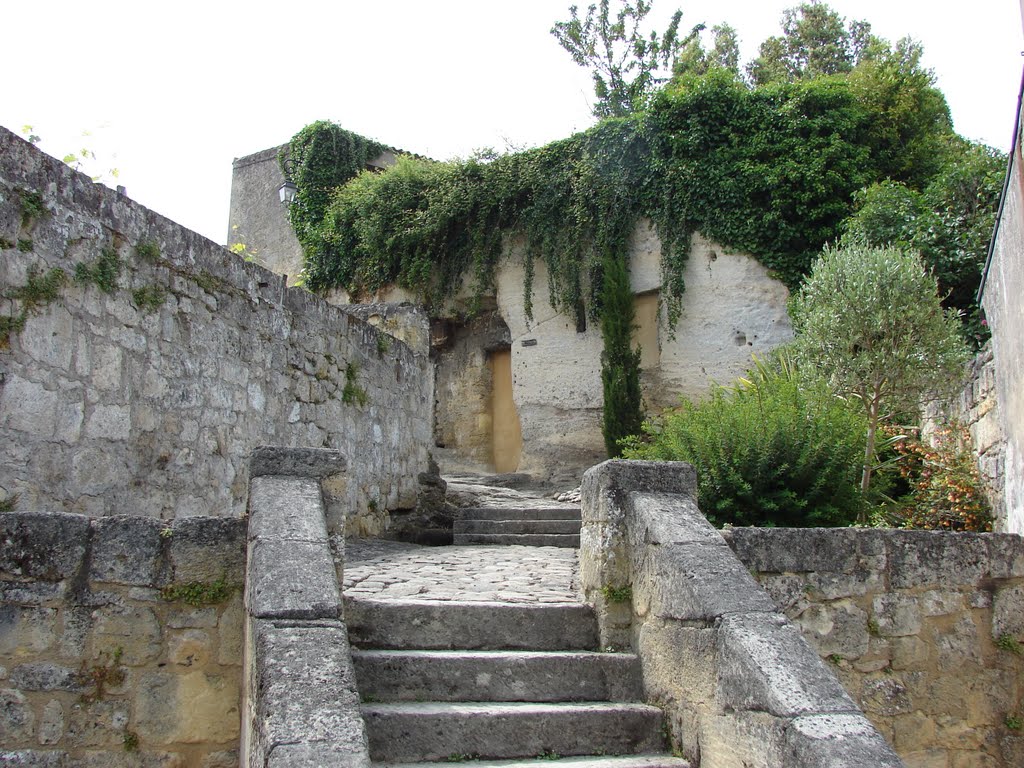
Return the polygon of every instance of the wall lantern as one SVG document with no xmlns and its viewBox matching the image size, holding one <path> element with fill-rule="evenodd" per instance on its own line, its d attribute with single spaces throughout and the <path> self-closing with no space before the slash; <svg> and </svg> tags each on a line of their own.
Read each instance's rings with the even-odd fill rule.
<svg viewBox="0 0 1024 768">
<path fill-rule="evenodd" d="M 293 203 L 297 194 L 298 188 L 292 181 L 287 180 L 279 186 L 278 191 L 281 204 L 289 205 Z"/>
<path fill-rule="evenodd" d="M 294 202 L 298 191 L 298 187 L 292 180 L 294 169 L 294 165 L 290 158 L 286 158 L 281 163 L 285 179 L 283 183 L 278 188 L 279 198 L 281 203 L 288 206 Z"/>
</svg>

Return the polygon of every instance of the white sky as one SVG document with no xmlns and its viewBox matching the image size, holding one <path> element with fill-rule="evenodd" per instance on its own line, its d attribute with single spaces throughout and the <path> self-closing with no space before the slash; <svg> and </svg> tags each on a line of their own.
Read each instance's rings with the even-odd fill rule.
<svg viewBox="0 0 1024 768">
<path fill-rule="evenodd" d="M 574 64 L 548 32 L 554 21 L 568 18 L 569 0 L 385 0 L 361 1 L 180 0 L 174 3 L 102 0 L 6 0 L 2 12 L 0 124 L 16 132 L 29 123 L 42 138 L 41 148 L 59 157 L 85 146 L 98 154 L 99 165 L 83 168 L 92 173 L 114 166 L 132 198 L 220 243 L 227 238 L 231 159 L 286 142 L 301 127 L 316 119 L 334 119 L 346 128 L 397 147 L 440 159 L 466 155 L 479 147 L 533 147 L 590 126 L 590 76 Z M 1022 68 L 1022 30 L 1019 0 L 979 0 L 942 4 L 929 0 L 834 0 L 829 4 L 844 17 L 870 20 L 876 33 L 893 41 L 908 34 L 925 44 L 925 65 L 934 69 L 951 107 L 958 132 L 1008 151 Z M 660 29 L 675 7 L 683 8 L 683 27 L 727 21 L 738 29 L 744 63 L 764 38 L 779 32 L 780 13 L 800 0 L 658 0 L 649 21 Z"/>
</svg>

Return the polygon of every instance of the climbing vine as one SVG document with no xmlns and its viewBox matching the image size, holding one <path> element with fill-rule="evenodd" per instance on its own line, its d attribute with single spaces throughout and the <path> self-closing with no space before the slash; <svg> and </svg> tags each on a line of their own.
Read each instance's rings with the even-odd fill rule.
<svg viewBox="0 0 1024 768">
<path fill-rule="evenodd" d="M 327 123 L 316 123 L 297 134 L 291 146 L 300 198 L 310 199 L 291 214 L 306 254 L 306 285 L 315 291 L 342 286 L 355 297 L 370 295 L 391 282 L 417 292 L 428 305 L 438 305 L 460 288 L 467 275 L 478 293 L 492 287 L 497 262 L 509 237 L 523 243 L 526 309 L 532 309 L 534 265 L 538 259 L 548 267 L 548 302 L 570 315 L 599 317 L 602 253 L 625 253 L 628 237 L 641 216 L 654 221 L 663 244 L 663 298 L 672 324 L 680 313 L 690 236 L 698 230 L 723 246 L 752 253 L 788 286 L 796 286 L 823 244 L 836 237 L 840 222 L 852 212 L 855 191 L 890 174 L 889 151 L 877 129 L 877 116 L 847 78 L 835 76 L 750 89 L 723 70 L 713 70 L 705 76 L 685 78 L 656 96 L 647 113 L 604 121 L 589 130 L 539 148 L 492 158 L 437 163 L 405 156 L 384 173 L 362 172 L 330 194 L 325 168 L 336 168 L 335 135 L 352 136 Z M 353 159 L 364 144 L 349 138 L 343 157 Z"/>
</svg>

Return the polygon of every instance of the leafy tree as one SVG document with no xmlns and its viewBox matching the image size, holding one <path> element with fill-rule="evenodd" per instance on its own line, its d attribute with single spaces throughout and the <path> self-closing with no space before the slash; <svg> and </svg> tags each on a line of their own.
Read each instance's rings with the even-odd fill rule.
<svg viewBox="0 0 1024 768">
<path fill-rule="evenodd" d="M 697 468 L 699 507 L 714 524 L 799 526 L 844 525 L 852 523 L 864 508 L 859 485 L 860 459 L 866 427 L 864 415 L 833 394 L 824 382 L 798 369 L 788 351 L 777 351 L 768 361 L 756 360 L 746 377 L 730 387 L 713 386 L 710 398 L 694 403 L 686 401 L 661 419 L 644 423 L 644 437 L 629 441 L 625 454 L 627 458 L 688 461 Z"/>
<path fill-rule="evenodd" d="M 987 338 L 975 298 L 996 214 L 1006 160 L 1003 154 L 989 147 L 950 136 L 943 147 L 939 160 L 941 167 L 921 192 L 894 180 L 879 182 L 859 192 L 855 199 L 858 211 L 843 223 L 843 243 L 859 243 L 871 246 L 893 246 L 916 251 L 937 279 L 943 306 L 961 311 L 966 335 L 975 344 Z"/>
<path fill-rule="evenodd" d="M 673 67 L 673 80 L 690 75 L 704 75 L 714 68 L 726 70 L 738 78 L 740 74 L 739 67 L 739 50 L 736 30 L 728 24 L 723 23 L 712 27 L 713 45 L 710 51 L 705 49 L 699 35 L 692 37 L 682 48 Z"/>
<path fill-rule="evenodd" d="M 620 440 L 640 432 L 643 416 L 639 378 L 641 350 L 632 348 L 632 334 L 635 319 L 634 298 L 630 282 L 627 259 L 608 252 L 603 260 L 601 323 L 603 342 L 601 378 L 603 387 L 603 434 L 609 458 L 621 455 Z"/>
<path fill-rule="evenodd" d="M 758 57 L 748 64 L 747 73 L 755 85 L 844 73 L 852 70 L 859 57 L 868 54 L 873 48 L 875 40 L 871 35 L 869 23 L 861 21 L 846 25 L 844 19 L 824 3 L 812 0 L 784 11 L 782 22 L 783 35 L 769 38 L 760 45 Z"/>
<path fill-rule="evenodd" d="M 869 489 L 876 446 L 876 436 L 881 423 L 899 413 L 913 412 L 930 393 L 947 393 L 962 380 L 968 352 L 960 336 L 957 314 L 941 309 L 936 282 L 915 253 L 897 249 L 856 245 L 825 249 L 790 306 L 796 337 L 795 345 L 802 363 L 818 368 L 838 394 L 858 400 L 867 419 L 860 488 L 866 493 Z"/>
<path fill-rule="evenodd" d="M 570 6 L 570 20 L 555 22 L 551 32 L 576 63 L 591 70 L 597 99 L 592 112 L 599 118 L 628 115 L 642 107 L 656 86 L 667 79 L 680 50 L 698 35 L 704 25 L 696 25 L 685 38 L 679 39 L 679 28 L 682 12 L 677 9 L 664 33 L 659 36 L 654 30 L 645 37 L 640 31 L 640 25 L 651 9 L 652 2 L 622 0 L 621 7 L 613 14 L 609 0 L 600 0 L 599 6 L 591 3 L 582 19 L 576 5 Z"/>
</svg>

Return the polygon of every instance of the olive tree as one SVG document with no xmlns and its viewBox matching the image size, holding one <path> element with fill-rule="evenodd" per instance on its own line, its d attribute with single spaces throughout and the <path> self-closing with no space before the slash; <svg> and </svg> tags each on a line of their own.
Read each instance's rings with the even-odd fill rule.
<svg viewBox="0 0 1024 768">
<path fill-rule="evenodd" d="M 870 485 L 879 424 L 895 415 L 915 411 L 927 397 L 950 393 L 963 379 L 969 354 L 960 334 L 957 312 L 942 309 L 935 279 L 913 251 L 855 245 L 824 250 L 791 305 L 797 352 L 803 363 L 813 365 L 841 395 L 860 402 L 868 421 L 861 488 L 865 493 Z"/>
</svg>

